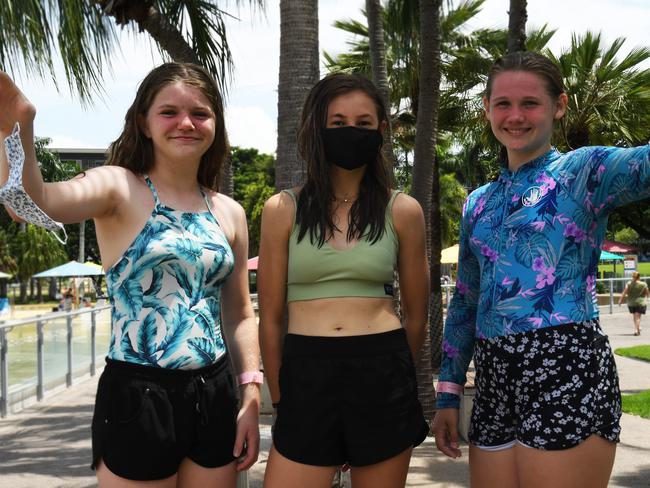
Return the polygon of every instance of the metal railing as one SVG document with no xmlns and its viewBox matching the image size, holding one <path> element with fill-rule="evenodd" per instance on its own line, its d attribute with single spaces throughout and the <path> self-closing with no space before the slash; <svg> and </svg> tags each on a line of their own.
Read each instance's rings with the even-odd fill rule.
<svg viewBox="0 0 650 488">
<path fill-rule="evenodd" d="M 22 319 L 0 321 L 0 417 L 5 417 L 12 405 L 9 394 L 14 393 L 20 397 L 20 392 L 25 393 L 20 401 L 35 396 L 37 401 L 42 400 L 47 390 L 46 373 L 46 330 L 65 324 L 65 373 L 64 378 L 56 378 L 50 383 L 54 386 L 64 383 L 66 387 L 72 387 L 76 372 L 88 368 L 87 372 L 92 376 L 96 374 L 98 316 L 112 307 L 108 305 L 90 308 L 86 308 L 68 312 L 55 312 Z M 36 376 L 32 377 L 10 388 L 10 360 L 12 353 L 10 346 L 9 334 L 13 331 L 35 325 L 36 354 L 33 358 L 25 357 L 21 358 L 28 368 L 35 364 Z M 89 328 L 90 340 L 90 361 L 80 366 L 75 359 L 73 343 L 75 327 Z M 18 354 L 18 344 L 25 341 L 14 341 L 16 345 L 14 353 L 21 356 L 29 355 L 29 351 Z M 29 334 L 26 342 L 31 342 L 34 337 Z M 51 360 L 56 361 L 56 356 L 53 352 Z M 59 369 L 55 363 L 53 370 Z M 55 342 L 57 333 L 53 333 Z M 106 320 L 106 324 L 110 324 L 110 320 Z"/>
</svg>

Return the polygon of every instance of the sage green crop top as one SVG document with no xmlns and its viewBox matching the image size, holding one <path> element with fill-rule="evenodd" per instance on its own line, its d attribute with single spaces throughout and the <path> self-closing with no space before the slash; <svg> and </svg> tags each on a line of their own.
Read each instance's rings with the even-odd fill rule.
<svg viewBox="0 0 650 488">
<path fill-rule="evenodd" d="M 351 249 L 337 250 L 326 241 L 321 248 L 311 242 L 308 234 L 298 243 L 298 228 L 294 219 L 288 247 L 287 302 L 324 298 L 343 297 L 373 297 L 388 298 L 393 296 L 393 273 L 396 266 L 399 243 L 393 226 L 392 215 L 392 204 L 399 191 L 393 191 L 386 210 L 386 220 L 385 231 L 379 240 L 372 245 L 367 239 L 361 239 Z M 297 200 L 292 190 L 283 190 L 291 196 L 297 208 Z"/>
</svg>

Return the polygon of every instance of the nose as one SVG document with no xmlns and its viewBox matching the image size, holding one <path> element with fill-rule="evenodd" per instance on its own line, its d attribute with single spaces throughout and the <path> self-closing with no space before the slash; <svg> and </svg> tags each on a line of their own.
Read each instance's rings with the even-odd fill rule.
<svg viewBox="0 0 650 488">
<path fill-rule="evenodd" d="M 523 120 L 524 118 L 523 112 L 520 108 L 516 107 L 512 107 L 509 112 L 508 117 L 511 120 L 517 121 L 518 122 Z"/>
<path fill-rule="evenodd" d="M 190 130 L 194 128 L 194 125 L 192 120 L 189 114 L 181 114 L 181 115 L 180 119 L 178 123 L 178 128 L 186 130 Z"/>
</svg>

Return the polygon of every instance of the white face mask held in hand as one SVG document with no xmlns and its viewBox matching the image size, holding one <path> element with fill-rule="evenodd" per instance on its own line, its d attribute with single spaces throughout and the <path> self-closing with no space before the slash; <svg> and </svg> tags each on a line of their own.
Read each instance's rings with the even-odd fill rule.
<svg viewBox="0 0 650 488">
<path fill-rule="evenodd" d="M 17 122 L 11 134 L 4 141 L 7 158 L 9 174 L 7 183 L 0 188 L 0 203 L 3 203 L 10 207 L 18 216 L 27 222 L 43 227 L 51 231 L 59 242 L 65 244 L 67 237 L 63 224 L 53 220 L 38 207 L 25 190 L 22 184 L 22 176 L 25 157 L 24 150 L 21 143 L 20 136 L 20 128 Z M 64 236 L 63 240 L 58 236 L 57 231 L 62 231 Z"/>
</svg>

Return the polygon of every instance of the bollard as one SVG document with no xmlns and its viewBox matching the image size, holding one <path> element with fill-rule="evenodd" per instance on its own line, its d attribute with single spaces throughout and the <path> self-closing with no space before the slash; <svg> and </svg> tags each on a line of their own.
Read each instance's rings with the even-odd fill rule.
<svg viewBox="0 0 650 488">
<path fill-rule="evenodd" d="M 91 316 L 91 354 L 90 375 L 93 376 L 96 374 L 96 311 L 92 309 Z"/>
<path fill-rule="evenodd" d="M 44 395 L 44 341 L 43 328 L 45 324 L 43 321 L 38 321 L 37 324 L 37 400 L 39 401 L 43 399 Z"/>
<path fill-rule="evenodd" d="M 72 327 L 72 318 L 69 314 L 66 318 L 67 332 L 67 366 L 66 383 L 67 387 L 71 387 L 73 380 L 72 378 L 73 374 L 73 361 L 72 340 L 72 336 L 73 332 Z"/>
<path fill-rule="evenodd" d="M 8 351 L 7 349 L 6 330 L 0 327 L 0 379 L 1 383 L 0 394 L 0 417 L 6 417 L 8 410 L 8 383 L 9 379 L 8 374 L 8 359 L 7 355 Z"/>
</svg>

